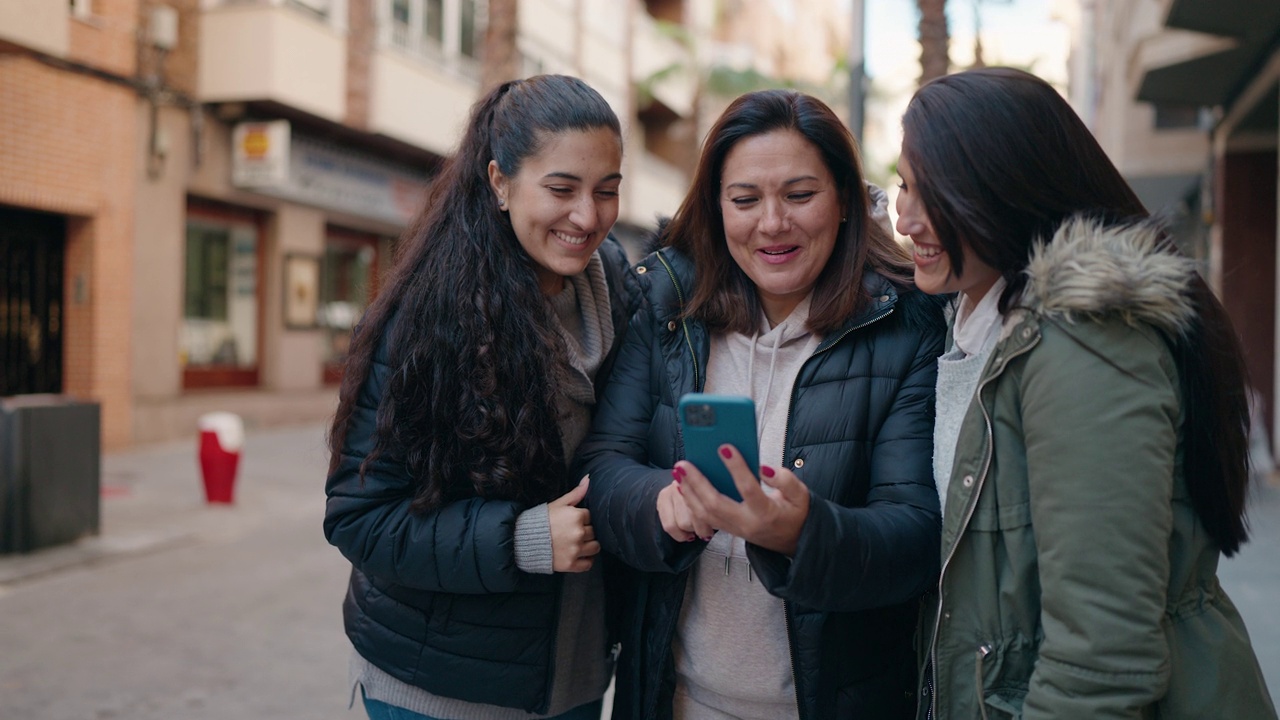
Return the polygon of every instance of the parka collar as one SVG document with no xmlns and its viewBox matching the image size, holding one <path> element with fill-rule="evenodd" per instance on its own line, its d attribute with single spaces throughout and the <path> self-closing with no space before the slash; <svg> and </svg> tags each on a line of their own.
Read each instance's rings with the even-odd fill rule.
<svg viewBox="0 0 1280 720">
<path fill-rule="evenodd" d="M 1069 322 L 1117 315 L 1130 325 L 1149 324 L 1170 335 L 1177 336 L 1187 331 L 1196 314 L 1189 292 L 1196 265 L 1194 261 L 1176 252 L 1157 223 L 1149 221 L 1136 224 L 1107 227 L 1097 220 L 1074 218 L 1061 226 L 1050 242 L 1037 245 L 1026 271 L 1028 280 L 1019 305 L 1044 316 L 1062 319 Z"/>
</svg>

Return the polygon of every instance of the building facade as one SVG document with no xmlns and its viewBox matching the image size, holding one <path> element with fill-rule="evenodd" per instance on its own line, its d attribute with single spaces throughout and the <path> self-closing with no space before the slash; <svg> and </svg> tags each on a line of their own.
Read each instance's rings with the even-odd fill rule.
<svg viewBox="0 0 1280 720">
<path fill-rule="evenodd" d="M 1276 209 L 1280 199 L 1280 121 L 1280 4 L 1261 0 L 1082 0 L 1072 80 L 1074 103 L 1151 211 L 1168 217 L 1185 249 L 1204 261 L 1205 271 L 1241 335 L 1251 380 L 1261 402 L 1261 415 L 1276 447 L 1280 439 L 1276 413 L 1280 398 L 1277 320 L 1280 226 Z"/>
<path fill-rule="evenodd" d="M 0 381 L 0 395 L 61 392 L 101 403 L 104 448 L 192 436 L 199 415 L 216 410 L 236 412 L 250 427 L 324 419 L 332 413 L 348 335 L 388 266 L 398 237 L 417 214 L 434 173 L 453 148 L 480 86 L 489 3 L 477 0 L 10 0 L 0 5 Z M 668 138 L 692 117 L 696 90 L 692 68 L 692 45 L 667 29 L 692 14 L 680 0 L 604 3 L 581 0 L 519 0 L 515 41 L 522 74 L 552 72 L 578 75 L 598 89 L 619 113 L 627 132 L 620 236 L 636 236 L 676 208 L 687 184 L 683 157 Z"/>
</svg>

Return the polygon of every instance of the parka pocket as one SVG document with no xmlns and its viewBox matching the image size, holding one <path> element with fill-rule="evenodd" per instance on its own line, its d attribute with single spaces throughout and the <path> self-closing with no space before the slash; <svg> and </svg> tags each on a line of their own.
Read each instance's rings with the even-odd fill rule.
<svg viewBox="0 0 1280 720">
<path fill-rule="evenodd" d="M 999 643 L 984 643 L 975 650 L 975 684 L 982 720 L 990 720 L 1022 717 L 1022 709 L 1037 652 L 1036 645 L 1023 637 L 1019 636 Z"/>
</svg>

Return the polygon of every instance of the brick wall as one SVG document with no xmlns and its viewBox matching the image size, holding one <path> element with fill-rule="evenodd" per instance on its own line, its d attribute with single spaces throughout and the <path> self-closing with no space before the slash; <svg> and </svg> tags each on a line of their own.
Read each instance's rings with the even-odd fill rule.
<svg viewBox="0 0 1280 720">
<path fill-rule="evenodd" d="M 69 215 L 64 308 L 64 390 L 102 403 L 104 447 L 127 445 L 132 436 L 130 364 L 131 300 L 133 277 L 133 229 L 136 95 L 130 89 L 84 75 L 56 69 L 24 55 L 0 55 L 0 203 Z"/>
<path fill-rule="evenodd" d="M 347 72 L 346 83 L 347 92 L 345 124 L 360 130 L 368 130 L 370 96 L 371 64 L 375 46 L 376 34 L 373 0 L 348 0 Z"/>
</svg>

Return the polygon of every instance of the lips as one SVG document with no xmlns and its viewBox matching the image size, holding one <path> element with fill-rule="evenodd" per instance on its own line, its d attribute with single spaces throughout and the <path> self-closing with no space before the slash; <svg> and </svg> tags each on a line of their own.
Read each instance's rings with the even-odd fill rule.
<svg viewBox="0 0 1280 720">
<path fill-rule="evenodd" d="M 791 259 L 797 256 L 800 246 L 794 245 L 783 245 L 779 246 L 772 246 L 758 249 L 757 252 L 764 262 L 770 264 L 781 264 L 789 262 Z"/>
</svg>

